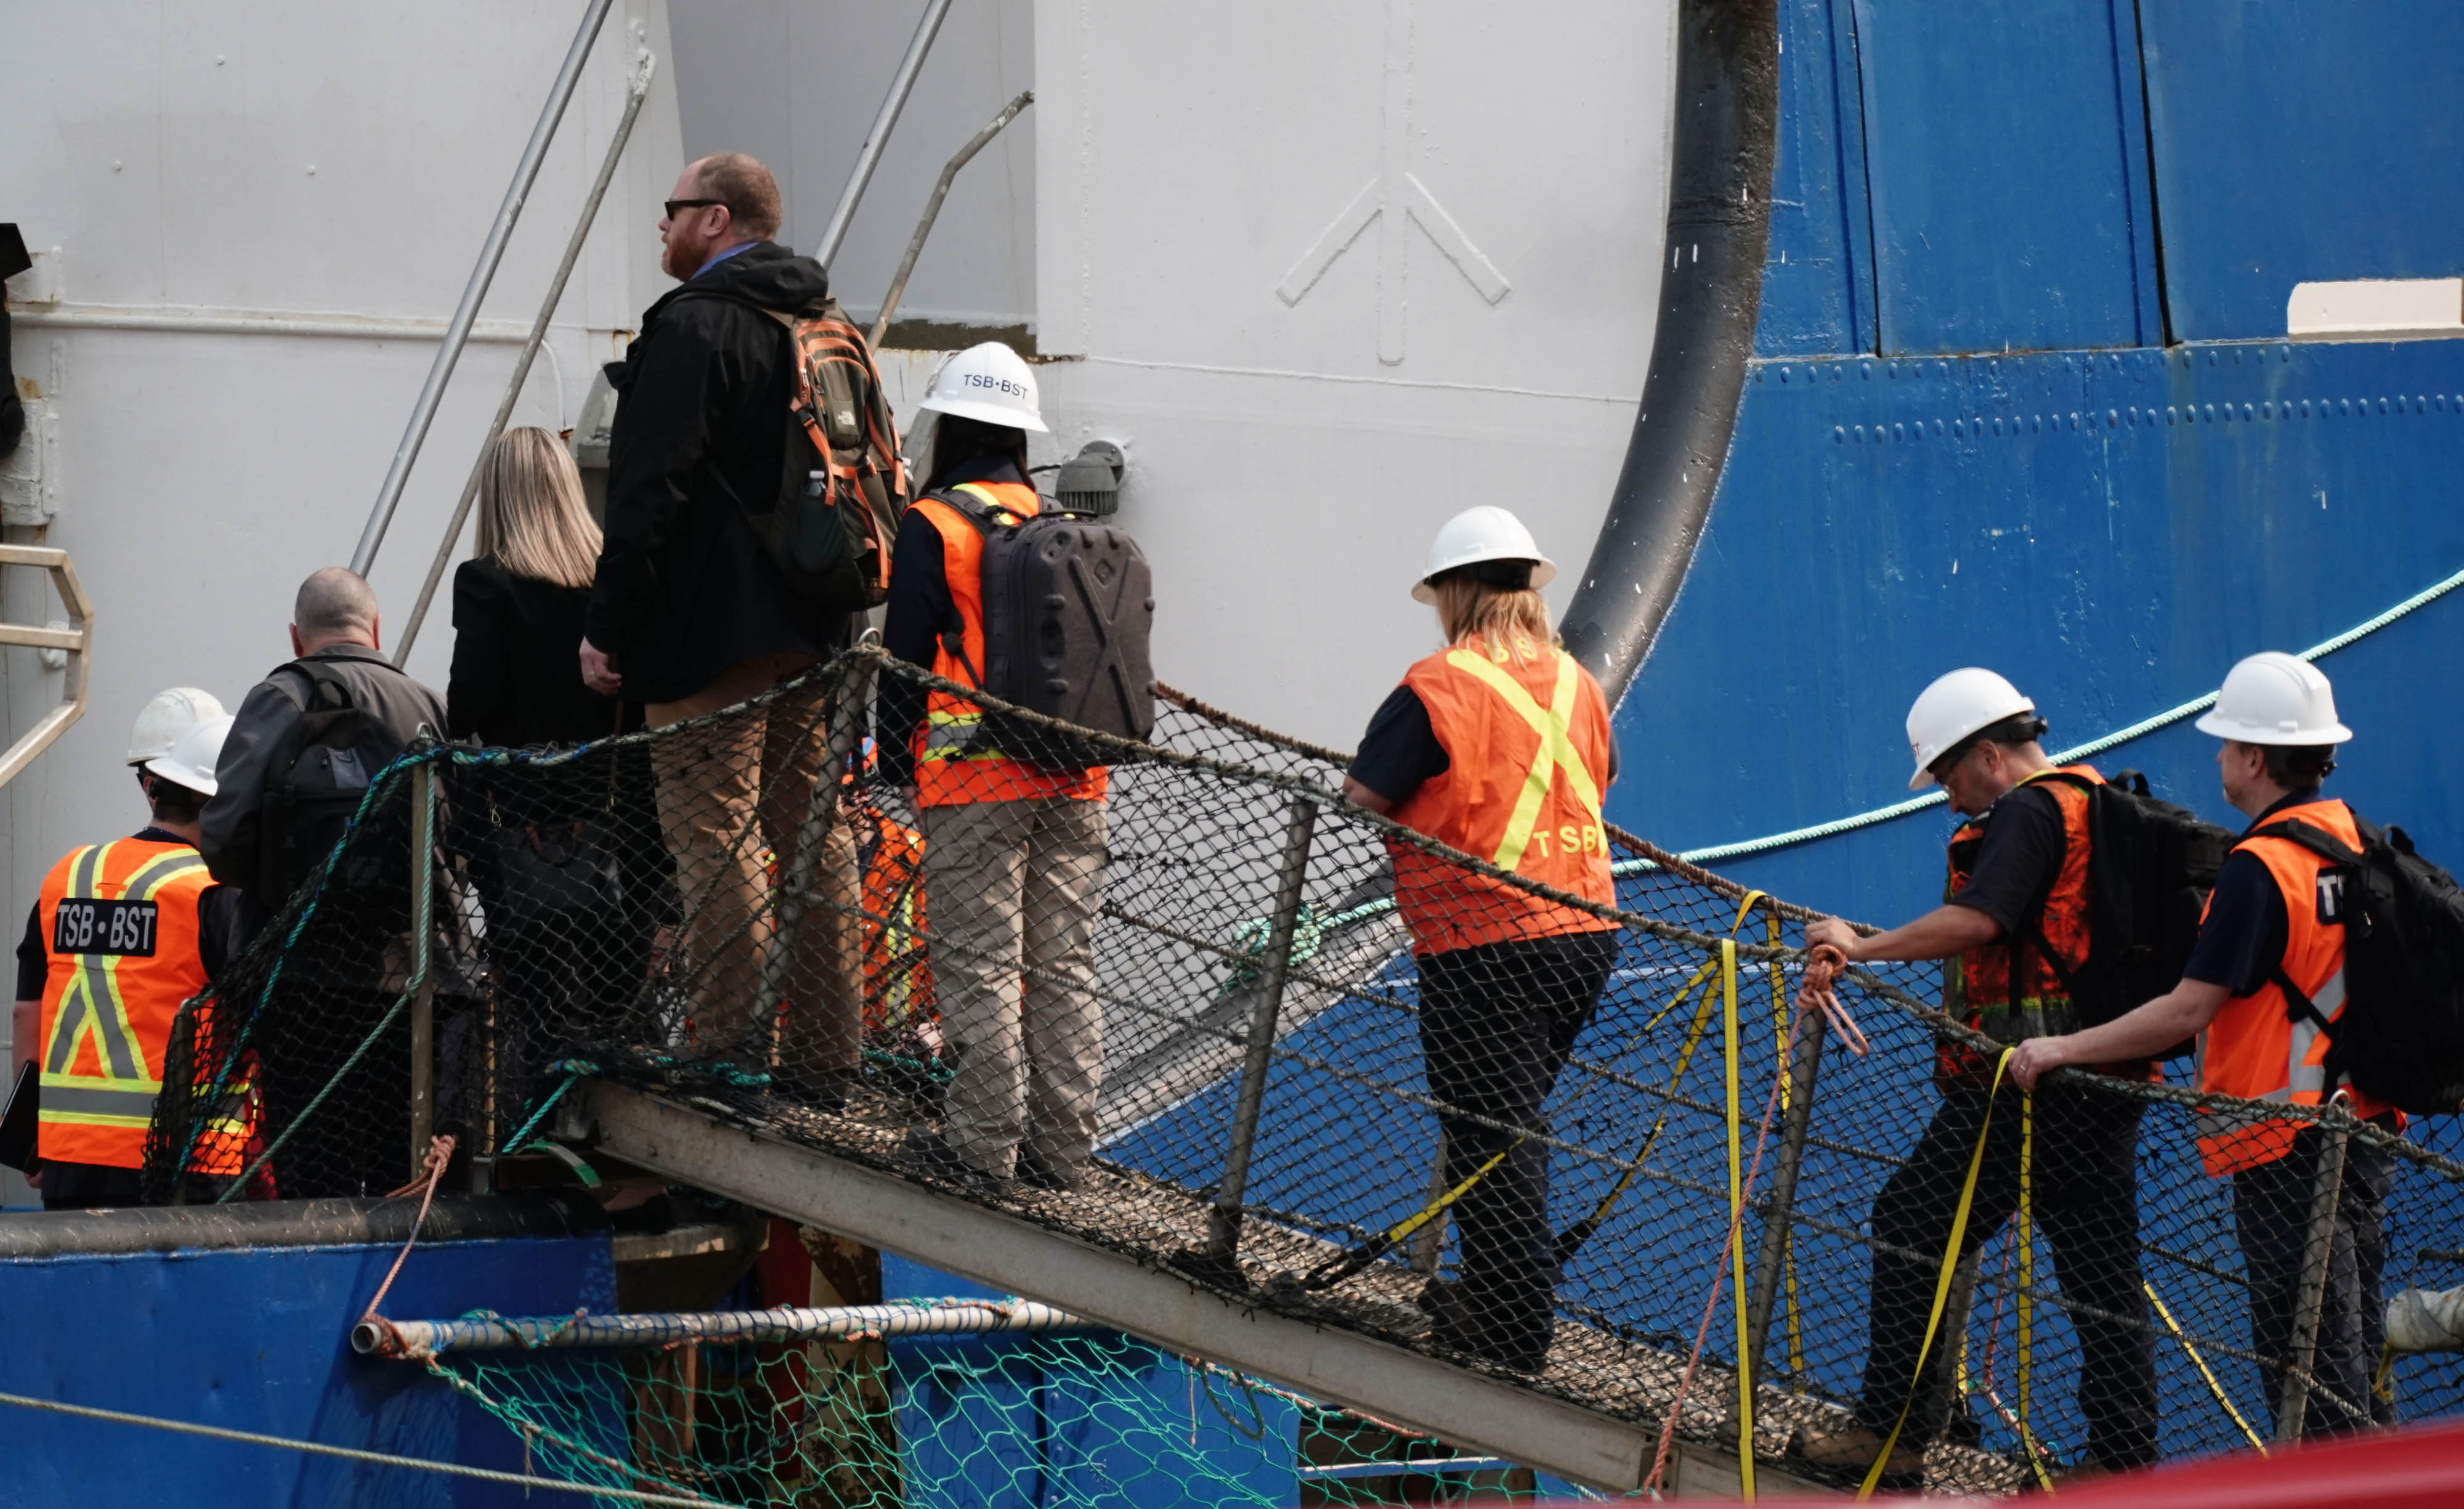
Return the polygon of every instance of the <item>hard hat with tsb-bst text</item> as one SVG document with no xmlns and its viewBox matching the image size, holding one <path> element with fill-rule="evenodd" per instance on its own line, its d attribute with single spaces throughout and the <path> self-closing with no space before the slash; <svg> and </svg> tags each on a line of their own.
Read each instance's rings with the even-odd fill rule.
<svg viewBox="0 0 2464 1509">
<path fill-rule="evenodd" d="M 1030 366 L 1006 344 L 988 341 L 957 353 L 935 373 L 919 409 L 1037 433 L 1049 433 L 1040 414 L 1038 386 Z"/>
</svg>

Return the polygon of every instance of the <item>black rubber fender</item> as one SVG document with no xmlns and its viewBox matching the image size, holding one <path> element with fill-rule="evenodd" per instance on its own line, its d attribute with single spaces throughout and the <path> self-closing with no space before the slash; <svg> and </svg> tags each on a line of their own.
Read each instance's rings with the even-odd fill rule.
<svg viewBox="0 0 2464 1509">
<path fill-rule="evenodd" d="M 1669 200 L 1657 326 L 1640 410 L 1602 527 L 1561 623 L 1564 643 L 1598 678 L 1614 705 L 1641 666 L 1691 566 L 1727 457 L 1753 344 L 1767 245 L 1778 112 L 1776 0 L 1680 0 Z"/>
</svg>

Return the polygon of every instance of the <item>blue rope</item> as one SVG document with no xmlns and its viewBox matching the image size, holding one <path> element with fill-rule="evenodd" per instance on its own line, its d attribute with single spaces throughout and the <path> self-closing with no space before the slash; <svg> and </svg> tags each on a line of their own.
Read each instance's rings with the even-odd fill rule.
<svg viewBox="0 0 2464 1509">
<path fill-rule="evenodd" d="M 1697 864 L 1760 854 L 1833 836 L 1893 820 L 1944 803 L 1945 794 L 1938 790 L 1851 816 L 1763 837 L 1684 851 L 1679 857 Z M 2198 714 L 2214 704 L 2216 693 L 2211 692 L 2052 757 L 2057 766 L 2088 759 Z M 2343 649 L 2464 585 L 2464 570 L 2434 584 L 2364 622 L 2298 654 L 2300 659 L 2314 661 Z M 1635 874 L 1653 868 L 1648 860 L 1627 860 L 1612 866 L 1614 875 Z"/>
</svg>

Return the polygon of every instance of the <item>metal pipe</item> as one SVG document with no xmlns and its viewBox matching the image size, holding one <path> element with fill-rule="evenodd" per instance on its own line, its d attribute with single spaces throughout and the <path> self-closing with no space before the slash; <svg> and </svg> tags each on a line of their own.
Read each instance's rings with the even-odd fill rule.
<svg viewBox="0 0 2464 1509">
<path fill-rule="evenodd" d="M 585 199 L 565 250 L 517 360 L 507 387 L 407 623 L 399 634 L 393 663 L 404 667 L 466 523 L 495 442 L 505 429 L 563 294 L 643 105 L 655 70 L 655 57 L 646 50 L 640 50 L 628 83 L 628 100 L 598 175 Z"/>
<path fill-rule="evenodd" d="M 417 1183 L 422 1177 L 434 1121 L 433 957 L 434 765 L 423 761 L 410 771 L 411 829 L 410 854 L 412 897 L 409 1046 L 409 1179 Z"/>
<path fill-rule="evenodd" d="M 2305 1262 L 2299 1277 L 2290 1351 L 2285 1363 L 2276 1431 L 2278 1442 L 2299 1441 L 2311 1387 L 2317 1331 L 2330 1272 L 2348 1133 L 2348 1120 L 2333 1114 L 2317 1122 L 2321 1140 L 2308 1224 Z M 2376 1296 L 2364 1296 L 2361 1302 L 2376 1303 Z"/>
<path fill-rule="evenodd" d="M 33 1210 L 0 1213 L 0 1260 L 36 1260 L 66 1256 L 348 1246 L 398 1248 L 410 1236 L 417 1201 L 354 1197 L 87 1210 L 63 1220 L 60 1213 Z M 442 1191 L 418 1228 L 422 1243 L 475 1238 L 580 1237 L 606 1231 L 609 1219 L 586 1191 L 567 1190 L 484 1199 Z"/>
<path fill-rule="evenodd" d="M 446 320 L 237 308 L 84 304 L 64 304 L 43 309 L 11 309 L 11 319 L 19 325 L 36 328 L 210 335 L 341 338 L 380 341 L 436 341 L 445 337 L 451 327 Z M 476 321 L 466 338 L 472 344 L 518 344 L 524 338 L 527 325 L 510 321 Z"/>
<path fill-rule="evenodd" d="M 918 1302 L 749 1311 L 647 1314 L 584 1314 L 530 1318 L 493 1317 L 437 1320 L 363 1320 L 351 1332 L 351 1345 L 359 1354 L 414 1358 L 447 1352 L 677 1346 L 704 1343 L 783 1343 L 1035 1332 L 1089 1328 L 1090 1322 L 1046 1304 L 1019 1298 L 992 1300 L 952 1298 Z"/>
<path fill-rule="evenodd" d="M 591 0 L 498 211 L 398 447 L 352 559 L 351 569 L 364 577 L 370 568 L 439 404 L 561 117 L 580 79 L 583 66 L 614 0 Z"/>
<path fill-rule="evenodd" d="M 1230 1271 L 1237 1249 L 1243 1197 L 1293 938 L 1305 891 L 1306 873 L 1316 812 L 1315 802 L 1296 795 L 1290 804 L 1277 895 L 1245 1046 L 1243 1065 L 1222 1178 L 1210 1217 L 1205 1258 Z"/>
<path fill-rule="evenodd" d="M 889 289 L 869 336 L 869 344 L 877 350 L 889 327 L 907 282 L 958 171 L 1034 100 L 1033 91 L 1023 91 L 963 145 L 946 165 L 926 206 Z"/>
<path fill-rule="evenodd" d="M 1752 1372 L 1763 1378 L 1769 1331 L 1790 1243 L 1794 1200 L 1805 1149 L 1826 1031 L 1826 1019 L 1821 1011 L 1802 1012 L 1791 1058 L 1789 1095 L 1770 1193 L 1763 1207 L 1759 1245 L 1749 1309 L 1749 1328 Z"/>
<path fill-rule="evenodd" d="M 854 166 L 813 256 L 827 269 L 841 246 L 856 208 L 877 166 L 881 152 L 913 87 L 921 66 L 950 8 L 950 0 L 927 0 L 924 12 L 891 80 L 888 95 L 860 148 Z"/>
</svg>

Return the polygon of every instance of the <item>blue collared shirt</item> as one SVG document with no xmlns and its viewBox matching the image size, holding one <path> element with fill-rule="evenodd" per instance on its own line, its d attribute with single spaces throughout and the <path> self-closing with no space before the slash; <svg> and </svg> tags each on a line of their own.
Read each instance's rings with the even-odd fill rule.
<svg viewBox="0 0 2464 1509">
<path fill-rule="evenodd" d="M 731 247 L 711 256 L 697 269 L 693 277 L 698 277 L 718 264 L 759 243 L 743 242 Z"/>
</svg>

